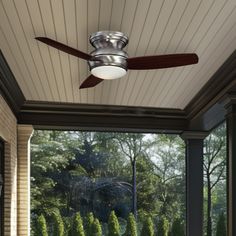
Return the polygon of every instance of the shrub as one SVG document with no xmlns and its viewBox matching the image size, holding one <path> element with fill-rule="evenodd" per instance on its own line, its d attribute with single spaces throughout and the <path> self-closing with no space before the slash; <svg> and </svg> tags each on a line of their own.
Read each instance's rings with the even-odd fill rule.
<svg viewBox="0 0 236 236">
<path fill-rule="evenodd" d="M 53 228 L 53 235 L 56 236 L 64 236 L 64 224 L 60 213 L 59 210 L 58 211 L 54 211 L 52 212 Z"/>
<path fill-rule="evenodd" d="M 48 236 L 47 229 L 46 221 L 44 216 L 41 214 L 37 219 L 36 221 L 35 234 L 36 235 L 44 236 Z"/>
<path fill-rule="evenodd" d="M 88 213 L 84 220 L 84 225 L 85 235 L 88 236 L 93 236 L 91 231 L 92 225 L 94 221 L 94 217 L 92 212 Z"/>
<path fill-rule="evenodd" d="M 72 227 L 70 232 L 72 233 L 69 233 L 73 236 L 85 236 L 85 234 L 83 226 L 83 222 L 79 212 L 78 213 L 77 212 L 73 218 Z"/>
<path fill-rule="evenodd" d="M 102 236 L 102 230 L 99 220 L 96 218 L 95 218 L 91 226 L 91 235 L 94 236 Z"/>
<path fill-rule="evenodd" d="M 169 228 L 169 224 L 168 220 L 164 217 L 163 217 L 159 220 L 157 229 L 158 235 L 164 236 L 168 236 Z"/>
<path fill-rule="evenodd" d="M 172 236 L 184 236 L 185 234 L 183 224 L 182 224 L 180 219 L 178 217 L 173 223 L 171 233 Z"/>
<path fill-rule="evenodd" d="M 136 221 L 134 215 L 131 213 L 130 213 L 127 220 L 127 224 L 126 229 L 125 236 L 137 236 L 137 230 Z"/>
<path fill-rule="evenodd" d="M 119 222 L 116 216 L 114 211 L 112 211 L 109 217 L 108 224 L 108 236 L 119 236 L 120 234 L 120 229 Z"/>
<path fill-rule="evenodd" d="M 151 217 L 147 217 L 144 222 L 143 225 L 141 233 L 141 236 L 154 236 L 154 227 Z"/>
<path fill-rule="evenodd" d="M 218 218 L 216 229 L 216 236 L 226 236 L 226 228 L 225 217 L 223 213 L 221 213 Z"/>
</svg>

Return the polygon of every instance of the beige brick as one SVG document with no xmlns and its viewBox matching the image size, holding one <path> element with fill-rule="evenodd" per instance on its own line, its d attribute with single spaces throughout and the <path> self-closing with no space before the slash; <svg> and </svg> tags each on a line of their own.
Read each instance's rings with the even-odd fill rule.
<svg viewBox="0 0 236 236">
<path fill-rule="evenodd" d="M 5 144 L 5 189 L 4 204 L 5 210 L 4 208 L 5 217 L 4 221 L 5 230 L 4 235 L 17 236 L 17 208 L 17 171 L 17 122 L 15 117 L 5 101 L 1 95 L 0 97 L 0 137 L 4 140 Z"/>
</svg>

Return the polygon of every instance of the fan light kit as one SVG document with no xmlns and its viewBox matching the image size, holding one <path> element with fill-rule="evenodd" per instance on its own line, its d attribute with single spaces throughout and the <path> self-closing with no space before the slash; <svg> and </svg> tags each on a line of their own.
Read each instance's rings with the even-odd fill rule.
<svg viewBox="0 0 236 236">
<path fill-rule="evenodd" d="M 108 80 L 117 79 L 122 77 L 126 75 L 127 71 L 123 68 L 118 66 L 113 66 L 106 65 L 108 66 L 98 66 L 92 69 L 91 70 L 91 74 L 99 78 L 105 79 Z"/>
<path fill-rule="evenodd" d="M 198 57 L 195 53 L 177 54 L 161 55 L 149 56 L 137 57 L 129 58 L 127 53 L 123 49 L 128 43 L 128 37 L 121 32 L 111 31 L 98 31 L 100 32 L 93 33 L 90 37 L 90 41 L 91 45 L 96 49 L 89 54 L 88 54 L 46 37 L 37 37 L 36 39 L 44 43 L 57 49 L 80 58 L 87 60 L 91 74 L 80 86 L 80 88 L 87 88 L 95 86 L 104 80 L 111 80 L 120 78 L 126 75 L 128 69 L 141 70 L 145 70 L 167 68 L 187 65 L 194 64 L 198 63 Z"/>
</svg>

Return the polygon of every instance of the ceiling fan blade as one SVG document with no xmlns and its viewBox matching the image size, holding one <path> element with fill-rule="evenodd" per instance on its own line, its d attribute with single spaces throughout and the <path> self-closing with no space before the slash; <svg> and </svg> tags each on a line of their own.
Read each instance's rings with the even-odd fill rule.
<svg viewBox="0 0 236 236">
<path fill-rule="evenodd" d="M 130 58 L 127 59 L 128 67 L 128 69 L 141 70 L 157 69 L 173 67 L 188 65 L 198 63 L 198 57 L 196 54 L 192 53 L 189 53 L 185 54 L 176 54 L 149 56 L 138 57 Z"/>
<path fill-rule="evenodd" d="M 59 50 L 72 55 L 86 60 L 90 60 L 92 57 L 92 56 L 88 54 L 73 48 L 61 43 L 46 37 L 36 37 L 35 39 L 42 42 Z"/>
<path fill-rule="evenodd" d="M 80 89 L 93 87 L 97 85 L 98 84 L 104 80 L 102 79 L 101 79 L 92 75 L 91 75 L 86 79 L 84 80 L 80 86 Z"/>
</svg>

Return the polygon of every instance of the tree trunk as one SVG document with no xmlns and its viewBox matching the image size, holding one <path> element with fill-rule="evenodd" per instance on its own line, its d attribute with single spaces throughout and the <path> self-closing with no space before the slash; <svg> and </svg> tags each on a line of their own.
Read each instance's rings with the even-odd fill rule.
<svg viewBox="0 0 236 236">
<path fill-rule="evenodd" d="M 211 189 L 210 174 L 208 174 L 207 177 L 207 195 L 208 193 L 207 200 L 207 236 L 212 236 L 212 219 L 211 215 L 212 209 L 212 201 L 211 197 L 212 199 Z"/>
<path fill-rule="evenodd" d="M 136 160 L 135 158 L 132 162 L 132 180 L 133 184 L 132 195 L 132 210 L 135 218 L 137 218 L 137 200 L 136 185 Z"/>
</svg>

